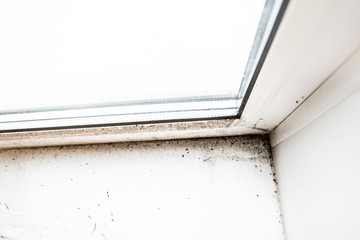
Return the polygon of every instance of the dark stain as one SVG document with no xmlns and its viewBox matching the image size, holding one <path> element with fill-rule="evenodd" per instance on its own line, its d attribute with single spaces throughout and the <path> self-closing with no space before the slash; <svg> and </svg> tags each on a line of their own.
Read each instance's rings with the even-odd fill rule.
<svg viewBox="0 0 360 240">
<path fill-rule="evenodd" d="M 203 159 L 204 162 L 206 162 L 210 160 L 212 158 L 210 157 Z"/>
<path fill-rule="evenodd" d="M 0 239 L 13 240 L 13 238 L 10 238 L 0 234 Z"/>
<path fill-rule="evenodd" d="M 93 234 L 95 232 L 96 228 L 96 224 L 95 222 L 94 227 L 92 233 Z"/>
<path fill-rule="evenodd" d="M 107 239 L 103 233 L 102 234 L 103 238 L 106 240 L 107 240 Z"/>
</svg>

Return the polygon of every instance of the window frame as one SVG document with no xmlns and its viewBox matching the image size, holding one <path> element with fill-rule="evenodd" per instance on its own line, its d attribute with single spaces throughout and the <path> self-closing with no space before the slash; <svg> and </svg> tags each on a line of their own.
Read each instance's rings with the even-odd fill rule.
<svg viewBox="0 0 360 240">
<path fill-rule="evenodd" d="M 20 117 L 20 120 L 13 120 L 8 122 L 10 127 L 1 129 L 0 133 L 10 133 L 42 131 L 61 130 L 65 130 L 83 128 L 91 128 L 114 127 L 131 125 L 162 124 L 189 122 L 223 120 L 240 119 L 255 83 L 263 65 L 289 1 L 287 0 L 267 0 L 261 18 L 259 27 L 257 31 L 244 76 L 239 89 L 239 92 L 234 96 L 229 95 L 165 99 L 160 99 L 140 101 L 131 101 L 105 104 L 89 105 L 68 106 L 52 108 L 26 109 L 11 111 L 2 111 L 0 115 L 15 115 Z M 69 111 L 80 112 L 84 110 L 92 110 L 109 108 L 150 105 L 155 106 L 177 104 L 188 104 L 206 102 L 206 107 L 204 108 L 175 111 L 174 114 L 180 114 L 187 111 L 198 112 L 203 112 L 203 114 L 191 114 L 184 117 L 159 118 L 145 119 L 141 120 L 141 115 L 138 120 L 126 121 L 100 121 L 100 123 L 87 121 L 70 124 L 61 125 L 51 124 L 31 127 L 30 121 L 36 121 L 41 124 L 51 121 L 55 122 L 62 119 L 71 120 L 77 119 L 76 117 L 62 118 L 45 118 L 33 120 L 25 120 L 21 117 L 42 113 L 46 115 L 48 113 L 56 114 L 62 111 Z M 230 105 L 229 109 L 234 113 L 225 113 L 204 117 L 204 112 L 220 111 L 226 109 L 221 107 L 213 107 L 218 102 Z M 86 116 L 79 116 L 79 119 L 86 119 L 88 117 L 110 117 L 107 115 L 102 115 L 96 116 L 91 114 Z M 25 123 L 25 127 L 11 127 L 12 122 L 19 123 Z M 274 7 L 278 8 L 274 15 Z M 156 112 L 161 115 L 164 112 Z M 122 114 L 117 114 L 118 118 Z M 274 4 L 280 2 L 280 5 Z M 145 114 L 143 113 L 134 113 L 137 114 Z M 263 37 L 267 34 L 269 36 Z"/>
</svg>

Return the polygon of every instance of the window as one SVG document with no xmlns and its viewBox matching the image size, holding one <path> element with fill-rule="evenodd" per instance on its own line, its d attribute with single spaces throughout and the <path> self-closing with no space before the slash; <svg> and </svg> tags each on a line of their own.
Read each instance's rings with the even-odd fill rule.
<svg viewBox="0 0 360 240">
<path fill-rule="evenodd" d="M 20 1 L 1 1 L 0 6 L 0 30 L 2 34 L 0 41 L 0 59 L 2 86 L 0 101 L 0 132 L 25 130 L 101 126 L 155 122 L 226 118 L 238 117 L 264 60 L 285 6 L 285 2 L 278 0 L 243 0 L 207 1 L 203 0 L 175 1 L 152 0 L 124 1 L 111 1 L 107 2 L 78 0 L 72 1 L 51 2 L 38 0 L 32 1 L 18 0 Z"/>
</svg>

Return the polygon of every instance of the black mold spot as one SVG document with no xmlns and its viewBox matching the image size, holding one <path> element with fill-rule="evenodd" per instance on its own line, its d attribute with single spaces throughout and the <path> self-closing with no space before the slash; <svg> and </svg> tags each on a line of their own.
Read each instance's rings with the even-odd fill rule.
<svg viewBox="0 0 360 240">
<path fill-rule="evenodd" d="M 212 158 L 210 157 L 203 159 L 204 162 L 206 162 L 210 160 Z"/>
</svg>

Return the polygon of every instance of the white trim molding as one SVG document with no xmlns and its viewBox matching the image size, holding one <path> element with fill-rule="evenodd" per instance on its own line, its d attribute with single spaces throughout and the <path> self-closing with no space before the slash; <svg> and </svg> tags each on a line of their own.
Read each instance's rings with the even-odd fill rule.
<svg viewBox="0 0 360 240">
<path fill-rule="evenodd" d="M 332 108 L 355 92 L 360 89 L 360 70 L 359 66 L 360 60 L 360 48 L 323 84 L 300 106 L 276 128 L 270 133 L 271 145 L 274 147 L 291 136 L 328 111 Z"/>
</svg>

